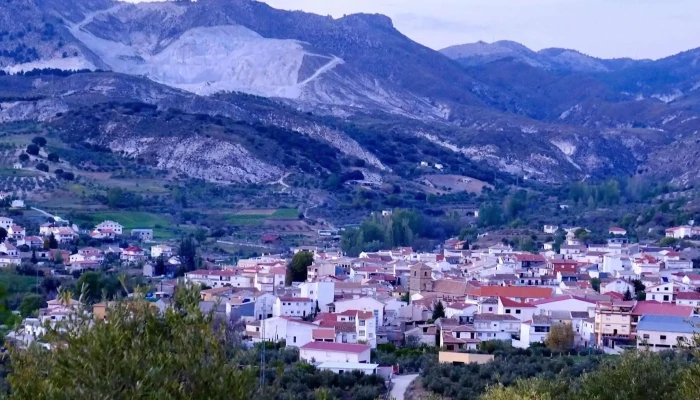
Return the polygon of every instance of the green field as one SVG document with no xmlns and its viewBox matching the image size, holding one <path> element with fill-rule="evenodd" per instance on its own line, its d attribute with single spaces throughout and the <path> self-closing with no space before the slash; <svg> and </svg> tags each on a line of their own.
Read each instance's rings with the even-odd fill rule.
<svg viewBox="0 0 700 400">
<path fill-rule="evenodd" d="M 274 210 L 262 209 L 257 214 L 255 210 L 247 210 L 244 212 L 226 215 L 226 219 L 233 225 L 240 226 L 258 226 L 263 225 L 266 220 L 271 219 L 298 219 L 298 210 L 291 208 L 282 208 Z"/>
<path fill-rule="evenodd" d="M 7 176 L 28 177 L 32 177 L 43 176 L 42 172 L 32 169 L 25 169 L 17 170 L 10 168 L 0 168 L 0 176 Z"/>
<path fill-rule="evenodd" d="M 19 275 L 10 271 L 2 271 L 0 274 L 0 282 L 6 289 L 10 295 L 19 293 L 20 294 L 31 292 L 35 290 L 37 282 L 37 278 L 32 276 Z"/>
<path fill-rule="evenodd" d="M 154 235 L 156 239 L 168 239 L 176 236 L 175 227 L 169 218 L 163 215 L 138 211 L 100 211 L 96 212 L 86 212 L 82 213 L 73 221 L 82 226 L 91 227 L 103 221 L 108 220 L 114 221 L 120 223 L 127 232 L 133 229 L 141 228 L 154 230 Z"/>
<path fill-rule="evenodd" d="M 281 208 L 283 209 L 278 209 L 272 214 L 272 218 L 277 219 L 297 219 L 299 214 L 299 213 L 297 209 L 289 208 Z"/>
</svg>

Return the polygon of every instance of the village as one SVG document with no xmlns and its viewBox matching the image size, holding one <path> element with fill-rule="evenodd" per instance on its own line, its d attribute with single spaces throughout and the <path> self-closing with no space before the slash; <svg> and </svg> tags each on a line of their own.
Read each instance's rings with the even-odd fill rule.
<svg viewBox="0 0 700 400">
<path fill-rule="evenodd" d="M 30 235 L 9 217 L 0 217 L 0 226 L 8 235 L 0 247 L 0 267 L 11 268 L 30 260 L 51 260 L 75 276 L 101 268 L 108 258 L 147 278 L 156 289 L 147 296 L 161 312 L 169 307 L 178 282 L 201 286 L 201 310 L 210 310 L 224 320 L 238 319 L 245 327 L 242 337 L 249 347 L 261 342 L 283 343 L 287 347 L 298 348 L 300 359 L 335 372 L 358 370 L 368 373 L 393 374 L 393 367 L 373 363 L 371 352 L 383 345 L 439 348 L 441 362 L 475 363 L 474 353 L 482 343 L 498 340 L 523 349 L 545 344 L 550 332 L 563 327 L 572 337 L 569 349 L 591 349 L 617 355 L 624 349 L 643 348 L 655 351 L 673 349 L 700 331 L 700 275 L 693 270 L 693 260 L 700 258 L 698 250 L 629 242 L 625 229 L 611 226 L 606 244 L 588 245 L 578 238 L 586 228 L 543 225 L 542 232 L 563 236 L 562 243 L 546 243 L 539 252 L 520 252 L 503 243 L 471 250 L 469 244 L 456 238 L 447 240 L 434 252 L 417 252 L 409 247 L 363 252 L 357 257 L 347 257 L 340 251 L 311 246 L 293 247 L 283 254 L 265 254 L 230 264 L 207 261 L 177 279 L 172 272 L 181 264 L 175 244 L 154 243 L 152 228 L 127 230 L 116 221 L 103 221 L 88 231 L 91 238 L 105 243 L 101 246 L 74 247 L 72 252 L 61 245 L 74 242 L 79 230 L 62 220 L 42 224 L 37 236 Z M 66 302 L 57 298 L 28 318 L 8 338 L 22 344 L 40 342 L 47 329 L 69 318 L 76 310 L 77 299 Z M 689 225 L 666 229 L 667 238 L 682 239 L 700 235 L 700 227 Z M 304 279 L 290 279 L 290 265 L 304 259 Z M 107 318 L 107 302 L 92 304 L 94 317 Z M 124 247 L 115 245 L 121 238 L 133 244 Z M 475 362 L 489 362 L 488 356 Z"/>
</svg>

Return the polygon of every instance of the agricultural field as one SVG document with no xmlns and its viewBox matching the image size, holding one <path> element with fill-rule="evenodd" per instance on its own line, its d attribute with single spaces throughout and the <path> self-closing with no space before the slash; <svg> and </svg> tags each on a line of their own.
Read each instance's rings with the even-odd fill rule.
<svg viewBox="0 0 700 400">
<path fill-rule="evenodd" d="M 291 208 L 281 208 L 279 209 L 249 209 L 238 211 L 232 214 L 227 214 L 225 219 L 235 226 L 261 226 L 266 225 L 266 222 L 270 220 L 294 220 L 298 219 L 298 210 Z"/>
<path fill-rule="evenodd" d="M 154 235 L 155 239 L 168 239 L 176 237 L 182 233 L 182 229 L 178 228 L 168 216 L 153 213 L 138 211 L 88 211 L 76 214 L 72 219 L 74 223 L 86 228 L 91 227 L 103 221 L 108 220 L 114 221 L 120 223 L 127 232 L 133 229 L 141 228 L 154 230 Z"/>
<path fill-rule="evenodd" d="M 491 185 L 476 179 L 465 176 L 457 175 L 424 175 L 417 180 L 418 182 L 427 192 L 435 194 L 443 194 L 463 192 L 478 194 L 480 194 L 484 187 L 491 187 Z"/>
</svg>

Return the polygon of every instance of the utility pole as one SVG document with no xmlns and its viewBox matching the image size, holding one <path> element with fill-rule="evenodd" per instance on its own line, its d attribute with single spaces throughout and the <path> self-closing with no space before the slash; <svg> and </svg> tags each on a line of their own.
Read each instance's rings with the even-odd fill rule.
<svg viewBox="0 0 700 400">
<path fill-rule="evenodd" d="M 264 318 L 260 320 L 261 328 L 261 341 L 262 345 L 261 356 L 261 361 L 260 384 L 260 393 L 264 393 L 263 392 L 265 385 L 265 364 L 266 360 L 265 359 L 266 348 L 265 325 L 264 320 L 266 319 Z M 264 315 L 265 313 L 266 299 L 263 299 L 262 304 L 262 311 Z M 265 315 L 262 316 L 265 317 Z"/>
</svg>

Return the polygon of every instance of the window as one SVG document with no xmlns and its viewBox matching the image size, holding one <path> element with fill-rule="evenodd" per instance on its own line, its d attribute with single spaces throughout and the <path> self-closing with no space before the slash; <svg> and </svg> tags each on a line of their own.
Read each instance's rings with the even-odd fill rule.
<svg viewBox="0 0 700 400">
<path fill-rule="evenodd" d="M 668 295 L 664 295 L 663 298 L 664 301 L 668 301 L 669 300 L 669 296 Z"/>
<path fill-rule="evenodd" d="M 643 339 L 649 339 L 650 337 L 650 335 L 648 334 L 644 334 L 643 337 Z"/>
<path fill-rule="evenodd" d="M 521 314 L 521 310 L 517 309 L 515 310 L 516 312 L 514 313 L 518 314 Z"/>
<path fill-rule="evenodd" d="M 506 309 L 505 312 L 507 314 L 511 314 L 511 310 L 510 309 Z"/>
<path fill-rule="evenodd" d="M 489 307 L 488 310 L 488 311 L 492 312 L 490 311 L 493 311 L 493 308 L 491 307 Z"/>
<path fill-rule="evenodd" d="M 360 335 L 358 336 L 365 336 L 365 330 L 360 330 L 358 334 Z"/>
<path fill-rule="evenodd" d="M 365 322 L 364 320 L 360 320 L 359 322 L 359 326 L 365 326 Z"/>
<path fill-rule="evenodd" d="M 660 340 L 666 340 L 666 336 L 665 335 L 661 335 L 660 338 Z"/>
<path fill-rule="evenodd" d="M 297 339 L 295 335 L 293 338 L 293 343 L 296 343 Z"/>
</svg>

